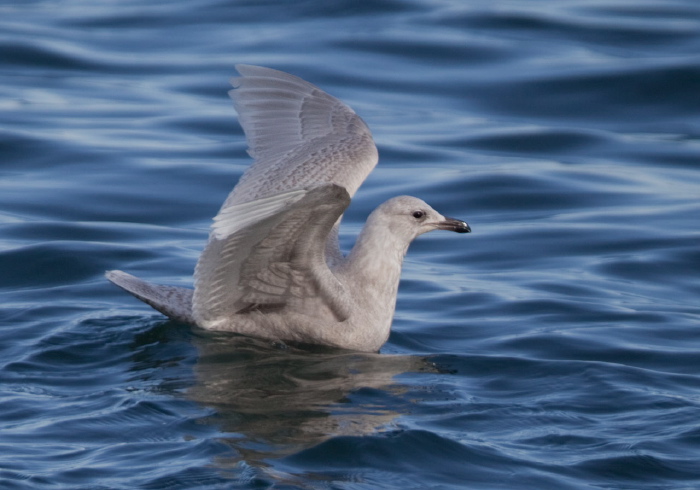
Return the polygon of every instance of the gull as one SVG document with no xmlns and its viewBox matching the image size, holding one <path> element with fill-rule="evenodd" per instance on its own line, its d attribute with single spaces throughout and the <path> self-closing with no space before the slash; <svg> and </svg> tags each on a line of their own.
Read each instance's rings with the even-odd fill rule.
<svg viewBox="0 0 700 490">
<path fill-rule="evenodd" d="M 231 95 L 249 146 L 248 152 L 254 160 L 225 201 L 212 224 L 208 242 L 196 265 L 194 289 L 153 284 L 121 271 L 107 271 L 106 278 L 171 319 L 208 330 L 225 331 L 276 341 L 326 345 L 350 350 L 376 352 L 387 341 L 393 319 L 403 259 L 411 242 L 419 235 L 438 229 L 468 234 L 471 230 L 467 222 L 443 216 L 417 197 L 400 196 L 389 199 L 371 212 L 351 251 L 345 256 L 339 248 L 338 233 L 341 218 L 358 188 L 378 162 L 378 153 L 368 126 L 349 106 L 300 78 L 278 70 L 250 65 L 235 65 L 240 76 L 232 78 Z"/>
</svg>

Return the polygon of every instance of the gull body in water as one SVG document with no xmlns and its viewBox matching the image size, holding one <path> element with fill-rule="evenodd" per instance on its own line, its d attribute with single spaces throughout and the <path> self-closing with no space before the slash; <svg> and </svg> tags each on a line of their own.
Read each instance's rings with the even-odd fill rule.
<svg viewBox="0 0 700 490">
<path fill-rule="evenodd" d="M 419 198 L 402 195 L 388 200 L 372 212 L 349 254 L 344 257 L 338 246 L 339 222 L 353 195 L 379 160 L 377 150 L 367 125 L 352 109 L 308 82 L 279 70 L 247 65 L 236 66 L 240 76 L 231 79 L 234 89 L 230 91 L 254 161 L 229 195 L 213 222 L 209 239 L 195 269 L 195 290 L 152 284 L 121 271 L 106 272 L 107 279 L 170 318 L 209 330 L 228 331 L 250 336 L 285 341 L 326 345 L 361 351 L 378 351 L 388 338 L 393 317 L 403 259 L 412 240 L 428 231 L 443 230 L 465 233 L 472 231 L 465 221 L 444 217 Z"/>
</svg>

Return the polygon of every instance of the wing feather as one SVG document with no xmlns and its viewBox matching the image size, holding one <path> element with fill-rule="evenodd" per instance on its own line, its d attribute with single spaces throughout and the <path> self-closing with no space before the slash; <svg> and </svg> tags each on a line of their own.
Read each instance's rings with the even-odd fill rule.
<svg viewBox="0 0 700 490">
<path fill-rule="evenodd" d="M 233 90 L 229 92 L 239 116 L 254 162 L 241 178 L 224 203 L 212 226 L 210 239 L 196 267 L 193 313 L 200 325 L 211 325 L 257 309 L 272 308 L 291 308 L 297 311 L 312 311 L 304 308 L 322 305 L 340 322 L 347 317 L 349 297 L 326 263 L 339 260 L 341 255 L 337 245 L 337 225 L 352 196 L 377 163 L 377 150 L 368 127 L 348 106 L 309 83 L 295 76 L 272 69 L 247 65 L 236 65 L 240 76 L 232 79 Z"/>
<path fill-rule="evenodd" d="M 344 288 L 330 270 L 325 259 L 325 242 L 339 216 L 343 213 L 351 200 L 345 188 L 331 184 L 327 184 L 254 201 L 225 209 L 215 218 L 214 231 L 197 265 L 195 276 L 195 291 L 193 301 L 193 313 L 199 325 L 210 328 L 253 310 L 262 310 L 269 307 L 290 308 L 299 313 L 307 312 L 312 315 L 322 307 L 331 312 L 339 322 L 348 317 L 349 299 Z M 247 219 L 245 226 L 240 226 L 238 221 L 229 227 L 231 209 L 243 210 L 257 219 Z"/>
<path fill-rule="evenodd" d="M 233 90 L 229 91 L 248 142 L 249 152 L 255 161 L 242 177 L 226 201 L 224 207 L 295 189 L 322 184 L 333 183 L 344 187 L 351 197 L 377 163 L 377 151 L 368 127 L 352 109 L 308 82 L 289 74 L 272 69 L 248 65 L 236 65 L 241 76 L 232 79 Z"/>
<path fill-rule="evenodd" d="M 212 226 L 212 233 L 216 239 L 222 240 L 242 229 L 254 223 L 274 215 L 282 209 L 295 203 L 306 195 L 308 191 L 301 189 L 283 193 L 266 198 L 261 199 L 231 206 L 224 209 L 214 218 L 214 223 Z"/>
</svg>

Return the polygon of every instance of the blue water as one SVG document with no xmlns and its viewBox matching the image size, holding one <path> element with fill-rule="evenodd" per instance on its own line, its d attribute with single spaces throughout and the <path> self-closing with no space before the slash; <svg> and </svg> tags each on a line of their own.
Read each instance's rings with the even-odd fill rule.
<svg viewBox="0 0 700 490">
<path fill-rule="evenodd" d="M 700 4 L 695 0 L 504 0 L 241 1 L 205 0 L 154 1 L 0 1 L 0 487 L 10 489 L 364 488 L 577 489 L 700 489 Z M 106 282 L 102 272 L 116 267 L 155 282 L 187 286 L 214 214 L 249 162 L 242 132 L 226 94 L 235 63 L 261 64 L 300 75 L 350 104 L 373 128 L 381 163 L 361 188 L 345 218 L 341 240 L 347 250 L 372 208 L 397 193 L 422 197 L 442 213 L 469 221 L 473 234 L 432 233 L 415 241 L 406 260 L 391 339 L 378 355 L 282 347 L 251 339 L 206 334 L 169 321 Z"/>
</svg>

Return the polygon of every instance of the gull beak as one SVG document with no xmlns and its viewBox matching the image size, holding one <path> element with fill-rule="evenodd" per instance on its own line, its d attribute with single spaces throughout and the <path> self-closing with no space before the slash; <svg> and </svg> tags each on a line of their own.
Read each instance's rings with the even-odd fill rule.
<svg viewBox="0 0 700 490">
<path fill-rule="evenodd" d="M 471 229 L 469 225 L 464 221 L 452 218 L 446 217 L 445 216 L 444 220 L 439 222 L 437 226 L 438 229 L 453 231 L 459 233 L 470 233 Z"/>
</svg>

